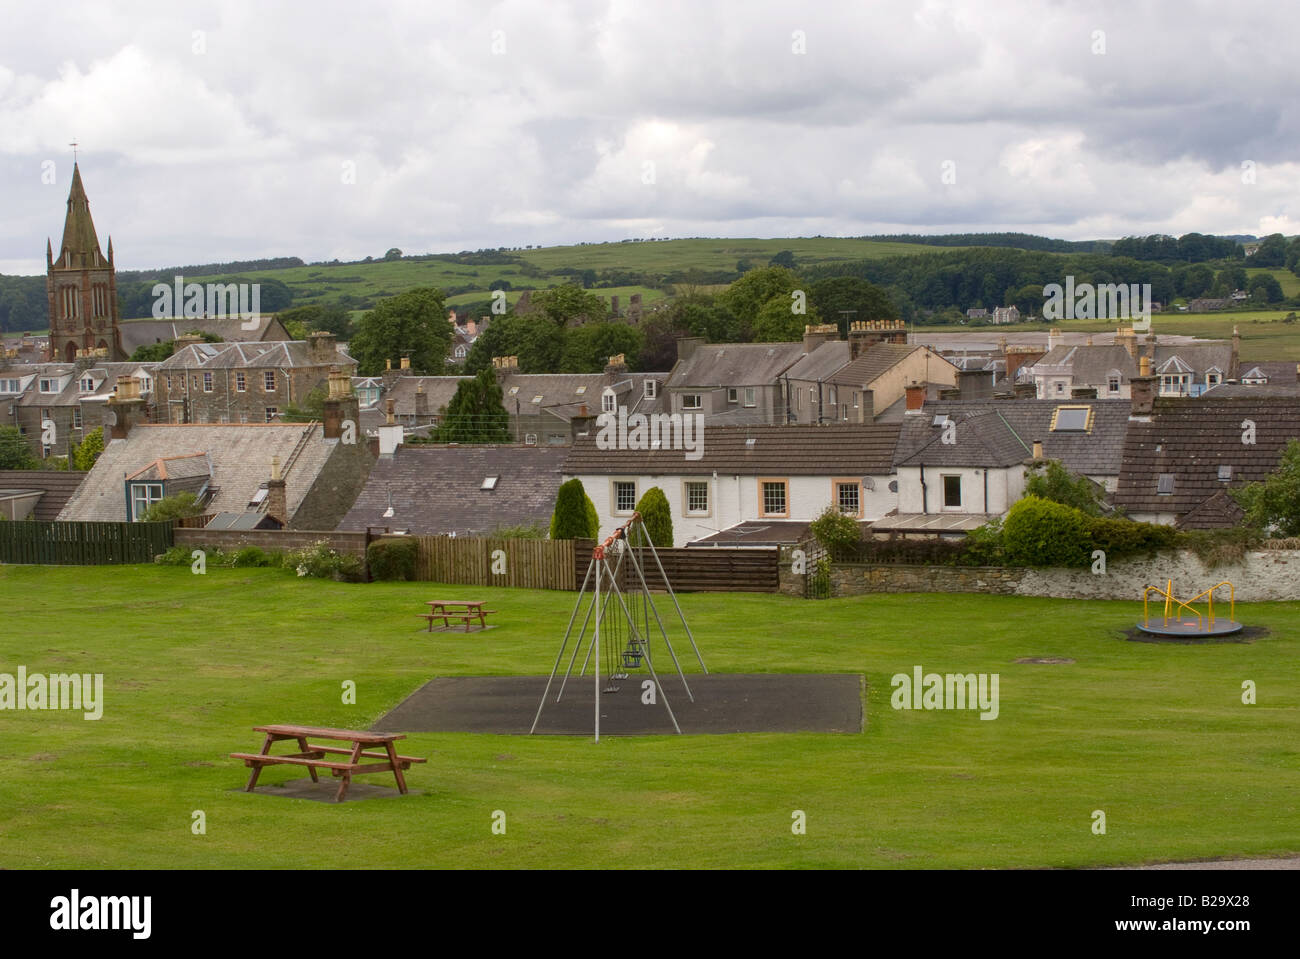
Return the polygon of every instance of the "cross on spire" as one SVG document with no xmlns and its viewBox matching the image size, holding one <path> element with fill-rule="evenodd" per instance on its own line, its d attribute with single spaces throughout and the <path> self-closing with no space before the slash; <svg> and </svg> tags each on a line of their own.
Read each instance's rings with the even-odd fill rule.
<svg viewBox="0 0 1300 959">
<path fill-rule="evenodd" d="M 77 141 L 72 141 L 69 145 L 71 146 L 74 152 L 74 165 L 77 160 L 77 152 L 79 144 Z"/>
</svg>

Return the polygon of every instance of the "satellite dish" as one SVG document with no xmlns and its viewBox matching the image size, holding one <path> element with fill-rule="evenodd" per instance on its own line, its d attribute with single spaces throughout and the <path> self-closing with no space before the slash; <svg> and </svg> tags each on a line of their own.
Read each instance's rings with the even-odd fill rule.
<svg viewBox="0 0 1300 959">
<path fill-rule="evenodd" d="M 873 478 L 868 476 L 864 476 L 861 481 L 862 488 L 869 491 L 874 491 L 875 487 L 875 483 Z"/>
</svg>

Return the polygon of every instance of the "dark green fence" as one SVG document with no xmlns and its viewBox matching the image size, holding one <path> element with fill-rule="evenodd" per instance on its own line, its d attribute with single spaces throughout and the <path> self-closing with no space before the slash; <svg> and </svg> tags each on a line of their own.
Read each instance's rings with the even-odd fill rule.
<svg viewBox="0 0 1300 959">
<path fill-rule="evenodd" d="M 95 565 L 151 562 L 154 556 L 173 546 L 173 525 L 171 521 L 143 523 L 91 522 L 54 522 L 4 521 L 0 524 L 0 563 L 58 565 Z"/>
</svg>

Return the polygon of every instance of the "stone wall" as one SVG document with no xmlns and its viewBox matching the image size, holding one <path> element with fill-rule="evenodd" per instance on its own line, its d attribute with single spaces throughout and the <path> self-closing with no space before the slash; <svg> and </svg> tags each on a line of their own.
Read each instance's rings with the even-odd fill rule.
<svg viewBox="0 0 1300 959">
<path fill-rule="evenodd" d="M 219 548 L 224 551 L 233 551 L 245 546 L 256 546 L 266 550 L 289 550 L 305 548 L 323 539 L 330 541 L 332 548 L 339 552 L 350 553 L 364 558 L 366 539 L 366 532 L 264 530 L 229 530 L 183 529 L 179 528 L 174 531 L 174 542 L 178 545 Z"/>
<path fill-rule="evenodd" d="M 1175 596 L 1183 600 L 1226 579 L 1233 584 L 1237 601 L 1300 601 L 1300 550 L 1264 550 L 1249 551 L 1241 562 L 1208 569 L 1194 553 L 1185 550 L 1160 552 L 1155 558 L 1136 558 L 1110 564 L 1103 575 L 1089 570 L 929 566 L 843 563 L 833 564 L 831 574 L 833 597 L 895 592 L 966 592 L 1079 599 L 1140 600 L 1144 586 L 1164 586 L 1172 578 Z M 804 574 L 793 574 L 786 550 L 780 564 L 780 593 L 800 597 L 804 596 Z"/>
</svg>

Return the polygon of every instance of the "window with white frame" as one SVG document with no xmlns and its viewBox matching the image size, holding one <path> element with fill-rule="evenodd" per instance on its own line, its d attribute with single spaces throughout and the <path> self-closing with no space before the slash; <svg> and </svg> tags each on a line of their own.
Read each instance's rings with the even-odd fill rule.
<svg viewBox="0 0 1300 959">
<path fill-rule="evenodd" d="M 739 399 L 739 392 L 738 388 L 727 388 L 727 403 L 732 404 L 737 403 Z"/>
<path fill-rule="evenodd" d="M 95 388 L 95 383 L 93 377 L 83 377 L 79 382 L 79 390 L 83 392 L 94 392 Z"/>
<path fill-rule="evenodd" d="M 643 383 L 643 397 L 646 399 L 654 399 L 657 395 L 657 381 L 651 380 L 645 380 Z"/>
<path fill-rule="evenodd" d="M 235 377 L 235 383 L 237 392 L 246 392 L 247 383 L 246 378 L 246 374 L 243 372 L 236 372 Z"/>
<path fill-rule="evenodd" d="M 836 493 L 836 504 L 841 512 L 854 516 L 860 515 L 861 509 L 861 487 L 859 481 L 836 481 L 835 485 Z"/>
<path fill-rule="evenodd" d="M 1121 386 L 1121 377 L 1118 373 L 1113 373 L 1108 376 L 1107 385 L 1107 390 L 1109 394 L 1119 394 Z"/>
<path fill-rule="evenodd" d="M 54 393 L 58 392 L 58 380 L 51 378 L 40 378 L 38 386 L 39 392 L 44 393 Z"/>
<path fill-rule="evenodd" d="M 79 407 L 73 407 L 72 414 L 72 425 L 73 429 L 81 429 L 83 424 L 81 408 Z"/>
<path fill-rule="evenodd" d="M 206 393 L 212 393 L 214 387 L 213 374 L 206 370 L 203 374 L 203 391 Z"/>
<path fill-rule="evenodd" d="M 274 392 L 276 389 L 276 375 L 274 370 L 269 370 L 264 372 L 264 392 Z"/>
<path fill-rule="evenodd" d="M 947 509 L 961 508 L 962 504 L 961 475 L 942 475 L 943 497 L 943 506 Z"/>
<path fill-rule="evenodd" d="M 766 517 L 788 516 L 788 480 L 760 480 L 760 515 Z"/>
<path fill-rule="evenodd" d="M 608 413 L 612 413 L 616 411 L 617 403 L 617 396 L 611 391 L 607 391 L 602 394 L 602 412 Z"/>
<path fill-rule="evenodd" d="M 708 481 L 686 481 L 685 486 L 685 515 L 707 515 L 709 510 Z"/>
<path fill-rule="evenodd" d="M 682 410 L 698 410 L 702 409 L 702 398 L 701 394 L 682 394 L 681 399 Z"/>
<path fill-rule="evenodd" d="M 613 492 L 614 512 L 622 514 L 629 514 L 635 511 L 636 499 L 636 481 L 613 481 Z"/>
<path fill-rule="evenodd" d="M 744 407 L 756 407 L 756 388 L 752 387 L 748 387 L 744 389 Z"/>
<path fill-rule="evenodd" d="M 159 483 L 132 483 L 131 487 L 132 521 L 139 521 L 151 505 L 163 499 L 163 485 Z"/>
</svg>

